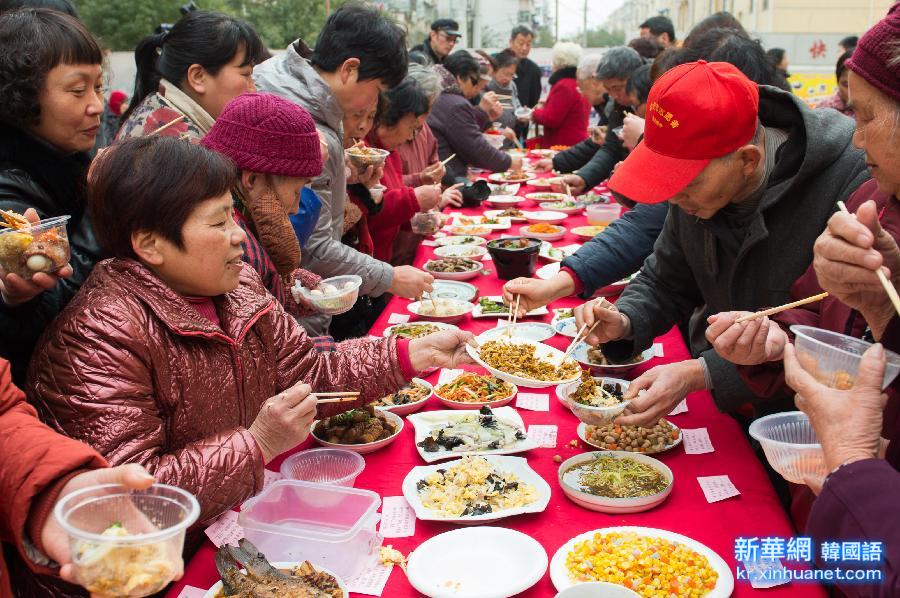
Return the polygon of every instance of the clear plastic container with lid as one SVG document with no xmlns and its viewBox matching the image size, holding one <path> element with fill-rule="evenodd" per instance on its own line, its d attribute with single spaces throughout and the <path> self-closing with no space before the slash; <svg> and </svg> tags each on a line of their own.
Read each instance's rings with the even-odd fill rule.
<svg viewBox="0 0 900 598">
<path fill-rule="evenodd" d="M 374 549 L 381 544 L 383 537 L 375 530 L 380 517 L 377 511 L 381 503 L 380 495 L 367 490 L 292 480 L 279 480 L 242 505 L 238 521 L 245 531 L 245 535 L 271 561 L 285 561 L 296 562 L 306 560 L 330 570 L 343 579 L 349 579 L 359 572 Z"/>
</svg>

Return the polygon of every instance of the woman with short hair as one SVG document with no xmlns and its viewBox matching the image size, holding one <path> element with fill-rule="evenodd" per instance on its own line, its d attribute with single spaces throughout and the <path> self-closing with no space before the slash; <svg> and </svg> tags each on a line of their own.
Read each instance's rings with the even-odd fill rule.
<svg viewBox="0 0 900 598">
<path fill-rule="evenodd" d="M 565 146 L 573 146 L 586 139 L 591 106 L 578 90 L 576 80 L 577 66 L 582 53 L 581 45 L 570 42 L 559 42 L 554 46 L 552 63 L 553 73 L 549 79 L 550 90 L 545 101 L 536 108 L 532 115 L 533 122 L 543 126 L 543 135 L 529 141 L 529 145 L 547 148 L 558 145 Z"/>
<path fill-rule="evenodd" d="M 94 146 L 103 110 L 103 56 L 99 44 L 76 18 L 49 9 L 19 9 L 4 13 L 0 18 L 0 42 L 4 55 L 0 65 L 0 208 L 42 219 L 69 215 L 66 225 L 71 251 L 70 263 L 53 273 L 37 272 L 29 281 L 14 273 L 0 274 L 0 355 L 11 362 L 14 382 L 23 386 L 28 362 L 38 338 L 44 329 L 74 295 L 90 272 L 99 255 L 86 206 L 85 177 L 90 161 L 88 153 Z"/>
</svg>

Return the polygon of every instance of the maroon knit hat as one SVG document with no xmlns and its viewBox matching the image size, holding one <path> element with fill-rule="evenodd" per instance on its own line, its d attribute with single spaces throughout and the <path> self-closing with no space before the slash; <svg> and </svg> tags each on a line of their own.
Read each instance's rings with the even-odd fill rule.
<svg viewBox="0 0 900 598">
<path fill-rule="evenodd" d="M 896 46 L 897 41 L 900 37 L 900 3 L 895 3 L 886 16 L 865 33 L 860 39 L 850 58 L 845 62 L 845 66 L 896 101 L 900 103 L 900 62 L 889 63 L 897 51 Z"/>
<path fill-rule="evenodd" d="M 231 158 L 240 169 L 260 173 L 303 178 L 318 176 L 322 170 L 322 160 L 318 135 L 313 118 L 304 108 L 280 97 L 266 93 L 245 93 L 231 100 L 225 107 L 201 143 L 208 148 L 219 152 Z"/>
</svg>

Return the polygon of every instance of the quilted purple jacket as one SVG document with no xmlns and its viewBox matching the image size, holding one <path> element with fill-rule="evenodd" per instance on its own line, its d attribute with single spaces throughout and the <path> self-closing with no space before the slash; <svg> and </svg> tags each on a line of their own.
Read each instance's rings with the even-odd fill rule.
<svg viewBox="0 0 900 598">
<path fill-rule="evenodd" d="M 176 485 L 196 494 L 202 508 L 200 522 L 216 516 L 262 490 L 264 466 L 262 454 L 248 429 L 266 400 L 301 380 L 310 384 L 315 391 L 361 391 L 359 402 L 320 406 L 319 418 L 355 407 L 395 391 L 406 383 L 399 360 L 409 347 L 392 339 L 337 344 L 335 352 L 319 353 L 301 326 L 265 291 L 255 271 L 245 263 L 237 290 L 214 299 L 222 328 L 205 319 L 144 266 L 133 260 L 113 259 L 99 263 L 79 293 L 46 332 L 32 361 L 27 395 L 48 425 L 95 448 L 113 465 L 136 461 L 149 469 L 160 482 Z"/>
</svg>

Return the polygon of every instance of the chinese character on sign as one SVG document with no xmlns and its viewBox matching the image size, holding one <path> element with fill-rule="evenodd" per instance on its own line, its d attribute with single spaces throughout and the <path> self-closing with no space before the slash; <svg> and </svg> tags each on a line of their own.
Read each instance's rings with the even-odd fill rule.
<svg viewBox="0 0 900 598">
<path fill-rule="evenodd" d="M 861 561 L 861 543 L 857 541 L 855 542 L 841 542 L 841 561 Z"/>
<path fill-rule="evenodd" d="M 809 49 L 809 53 L 813 59 L 820 58 L 824 57 L 826 53 L 826 46 L 821 39 L 813 42 Z"/>
<path fill-rule="evenodd" d="M 759 560 L 759 538 L 756 537 L 750 538 L 739 537 L 735 539 L 734 551 L 735 555 L 735 560 L 742 562 Z"/>
<path fill-rule="evenodd" d="M 879 562 L 882 560 L 883 550 L 883 543 L 879 541 L 875 542 L 863 542 L 861 546 L 861 560 L 867 562 Z"/>
<path fill-rule="evenodd" d="M 812 539 L 807 537 L 801 537 L 799 538 L 789 538 L 786 550 L 786 559 L 790 561 L 805 562 L 812 562 Z"/>
<path fill-rule="evenodd" d="M 841 560 L 841 546 L 836 542 L 823 542 L 820 548 L 822 561 L 829 562 Z"/>
<path fill-rule="evenodd" d="M 775 560 L 786 557 L 786 541 L 784 538 L 776 537 L 766 537 L 761 540 L 760 555 L 762 560 Z"/>
</svg>

